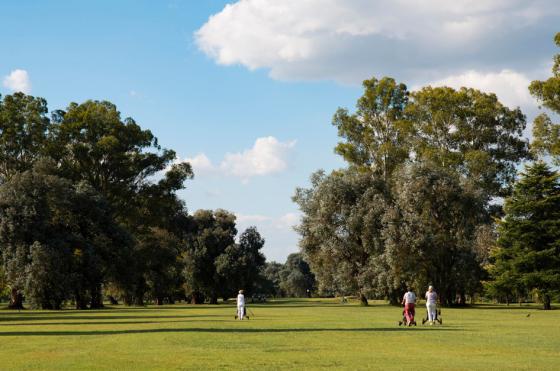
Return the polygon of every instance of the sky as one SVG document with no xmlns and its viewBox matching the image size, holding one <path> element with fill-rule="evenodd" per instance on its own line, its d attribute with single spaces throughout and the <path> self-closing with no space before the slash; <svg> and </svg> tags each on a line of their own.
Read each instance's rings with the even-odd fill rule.
<svg viewBox="0 0 560 371">
<path fill-rule="evenodd" d="M 267 241 L 263 250 L 268 260 L 284 261 L 289 253 L 298 251 L 298 236 L 292 227 L 298 223 L 300 213 L 291 199 L 296 187 L 308 187 L 310 174 L 319 169 L 332 170 L 345 164 L 332 150 L 339 139 L 330 119 L 339 106 L 354 109 L 364 78 L 391 76 L 413 89 L 428 85 L 467 86 L 494 93 L 509 107 L 520 106 L 531 121 L 540 108 L 527 92 L 529 81 L 549 77 L 553 54 L 558 52 L 551 39 L 560 29 L 560 2 L 553 0 L 451 0 L 237 0 L 176 0 L 158 1 L 144 0 L 58 1 L 4 0 L 0 3 L 0 95 L 20 91 L 47 99 L 50 110 L 63 109 L 70 103 L 91 99 L 115 102 L 123 117 L 131 117 L 158 137 L 161 146 L 177 151 L 178 161 L 190 161 L 196 174 L 180 194 L 190 211 L 222 208 L 236 213 L 239 232 L 254 224 Z"/>
</svg>

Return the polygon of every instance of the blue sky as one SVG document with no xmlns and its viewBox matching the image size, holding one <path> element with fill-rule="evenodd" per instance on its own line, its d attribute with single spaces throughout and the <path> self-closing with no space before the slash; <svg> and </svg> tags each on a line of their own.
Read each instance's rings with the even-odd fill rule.
<svg viewBox="0 0 560 371">
<path fill-rule="evenodd" d="M 0 93 L 7 94 L 19 89 L 47 99 L 51 110 L 65 107 L 69 102 L 103 98 L 116 104 L 124 116 L 132 116 L 142 127 L 151 129 L 164 147 L 175 149 L 180 159 L 194 160 L 195 178 L 181 194 L 190 210 L 224 208 L 238 213 L 240 230 L 255 224 L 268 241 L 264 251 L 269 259 L 283 261 L 288 254 L 297 250 L 297 236 L 291 226 L 297 222 L 297 207 L 289 200 L 296 186 L 307 186 L 309 175 L 318 168 L 331 169 L 344 165 L 332 152 L 338 138 L 329 121 L 338 106 L 353 108 L 361 92 L 360 81 L 371 76 L 393 75 L 413 88 L 427 84 L 459 86 L 467 85 L 494 92 L 509 106 L 520 105 L 531 117 L 538 109 L 526 91 L 528 81 L 548 75 L 554 48 L 552 37 L 559 27 L 560 5 L 555 1 L 489 0 L 485 2 L 398 0 L 389 4 L 371 0 L 275 0 L 209 1 L 10 1 L 0 2 Z"/>
</svg>

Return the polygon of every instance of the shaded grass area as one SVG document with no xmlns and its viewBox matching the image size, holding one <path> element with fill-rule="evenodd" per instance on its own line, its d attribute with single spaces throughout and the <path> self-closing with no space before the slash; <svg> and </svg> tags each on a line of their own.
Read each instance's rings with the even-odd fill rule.
<svg viewBox="0 0 560 371">
<path fill-rule="evenodd" d="M 329 367 L 340 369 L 406 369 L 422 367 L 439 370 L 460 369 L 557 369 L 560 361 L 560 311 L 542 311 L 536 306 L 514 307 L 481 305 L 463 309 L 443 309 L 444 326 L 397 327 L 402 309 L 377 302 L 369 307 L 361 307 L 356 303 L 343 304 L 331 299 L 299 299 L 249 305 L 254 317 L 247 321 L 234 321 L 234 304 L 212 306 L 172 305 L 160 307 L 130 308 L 115 306 L 105 310 L 79 311 L 0 311 L 0 362 L 2 369 L 49 369 L 56 370 L 91 369 L 162 369 L 319 369 Z M 424 314 L 421 305 L 418 310 L 419 317 Z"/>
</svg>

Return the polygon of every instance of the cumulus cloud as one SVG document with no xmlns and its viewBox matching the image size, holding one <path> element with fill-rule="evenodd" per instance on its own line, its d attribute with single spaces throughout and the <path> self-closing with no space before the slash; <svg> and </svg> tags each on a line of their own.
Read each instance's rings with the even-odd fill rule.
<svg viewBox="0 0 560 371">
<path fill-rule="evenodd" d="M 283 215 L 279 218 L 275 226 L 279 229 L 291 229 L 300 223 L 301 215 L 297 213 L 290 212 Z"/>
<path fill-rule="evenodd" d="M 532 64 L 536 58 L 551 58 L 545 45 L 552 44 L 551 39 L 557 29 L 557 18 L 560 14 L 560 2 L 553 0 L 487 0 L 483 1 L 461 0 L 394 0 L 389 2 L 378 0 L 240 0 L 226 6 L 213 16 L 194 34 L 198 48 L 221 65 L 243 65 L 250 69 L 264 68 L 269 70 L 272 77 L 279 79 L 329 79 L 344 83 L 355 83 L 371 76 L 390 75 L 409 81 L 431 81 L 443 73 L 449 75 L 468 70 L 500 70 L 504 68 L 519 70 Z"/>
<path fill-rule="evenodd" d="M 488 93 L 495 93 L 502 103 L 512 108 L 519 106 L 525 107 L 537 104 L 529 93 L 528 88 L 530 81 L 528 77 L 521 73 L 511 70 L 505 69 L 499 72 L 493 72 L 485 73 L 472 70 L 459 74 L 449 76 L 429 84 L 433 86 L 447 86 L 455 88 L 459 88 L 465 86 L 475 88 Z"/>
<path fill-rule="evenodd" d="M 218 174 L 239 177 L 246 183 L 250 177 L 257 176 L 261 176 L 273 174 L 284 171 L 288 165 L 288 159 L 290 151 L 295 145 L 295 141 L 282 142 L 271 136 L 266 137 L 257 138 L 253 146 L 241 152 L 231 153 L 226 153 L 222 161 L 216 166 L 203 152 L 191 158 L 186 159 L 193 167 L 195 175 L 202 174 Z"/>
<path fill-rule="evenodd" d="M 17 69 L 12 71 L 9 75 L 5 76 L 3 82 L 3 86 L 9 89 L 13 92 L 21 92 L 27 94 L 31 93 L 31 82 L 27 70 Z"/>
<path fill-rule="evenodd" d="M 237 229 L 240 234 L 247 228 L 251 226 L 256 226 L 258 230 L 266 239 L 266 243 L 263 250 L 268 260 L 278 261 L 283 262 L 288 254 L 298 251 L 298 239 L 297 235 L 293 230 L 293 226 L 299 223 L 300 218 L 298 213 L 289 212 L 282 215 L 269 216 L 258 213 L 236 214 L 237 220 Z"/>
<path fill-rule="evenodd" d="M 190 163 L 194 171 L 195 175 L 202 174 L 206 174 L 214 172 L 216 170 L 211 161 L 203 152 L 191 158 L 186 158 L 185 161 Z"/>
<path fill-rule="evenodd" d="M 287 162 L 286 158 L 288 153 L 295 145 L 295 141 L 285 142 L 280 142 L 275 138 L 271 136 L 257 139 L 253 147 L 240 153 L 227 153 L 219 167 L 224 173 L 247 179 L 253 176 L 266 175 L 280 172 L 286 169 Z"/>
</svg>

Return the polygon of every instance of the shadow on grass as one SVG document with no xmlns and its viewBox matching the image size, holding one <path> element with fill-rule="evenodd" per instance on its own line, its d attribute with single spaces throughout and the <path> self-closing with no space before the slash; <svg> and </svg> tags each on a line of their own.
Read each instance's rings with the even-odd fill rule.
<svg viewBox="0 0 560 371">
<path fill-rule="evenodd" d="M 159 321 L 99 321 L 77 322 L 35 322 L 29 321 L 29 323 L 0 323 L 0 329 L 2 325 L 3 326 L 17 327 L 18 326 L 73 326 L 77 325 L 81 326 L 88 325 L 125 325 L 148 324 L 155 324 L 178 323 L 201 322 L 231 322 L 231 320 L 224 320 L 210 319 L 206 320 L 196 319 L 185 319 L 183 320 Z"/>
<path fill-rule="evenodd" d="M 67 316 L 56 313 L 51 313 L 54 315 L 33 313 L 24 314 L 20 313 L 19 316 L 12 316 L 5 318 L 0 318 L 0 325 L 6 322 L 33 321 L 58 320 L 95 320 L 99 321 L 106 320 L 115 320 L 136 319 L 140 320 L 145 319 L 179 319 L 202 318 L 224 317 L 224 315 L 207 314 L 195 315 L 186 315 L 184 316 L 178 315 L 158 316 L 146 315 L 126 316 L 128 315 L 116 316 L 87 315 L 75 316 L 71 315 Z"/>
<path fill-rule="evenodd" d="M 0 332 L 0 337 L 23 336 L 89 336 L 112 335 L 141 334 L 166 333 L 199 333 L 244 334 L 259 333 L 257 334 L 268 333 L 272 334 L 279 333 L 311 333 L 334 332 L 361 332 L 368 333 L 383 332 L 414 331 L 416 330 L 394 327 L 386 328 L 288 328 L 284 329 L 276 328 L 258 328 L 250 329 L 244 328 L 240 329 L 198 328 L 178 329 L 174 328 L 121 330 L 93 331 L 44 331 Z M 458 331 L 463 329 L 453 328 L 425 328 L 416 331 Z"/>
<path fill-rule="evenodd" d="M 525 303 L 521 305 L 516 304 L 512 304 L 508 306 L 505 304 L 477 304 L 466 307 L 469 309 L 479 309 L 502 310 L 544 310 L 542 304 L 532 303 Z M 553 306 L 552 310 L 557 309 Z"/>
<path fill-rule="evenodd" d="M 237 305 L 233 302 L 231 303 L 207 304 L 201 304 L 197 305 L 180 303 L 176 304 L 160 306 L 153 305 L 147 306 L 132 306 L 128 307 L 121 305 L 106 305 L 102 308 L 96 309 L 88 309 L 78 310 L 71 308 L 64 308 L 60 310 L 35 310 L 27 308 L 22 310 L 18 310 L 10 309 L 6 306 L 0 307 L 0 315 L 16 315 L 24 313 L 41 311 L 44 312 L 69 313 L 86 313 L 129 312 L 150 311 L 173 310 L 206 309 L 221 309 Z"/>
</svg>

